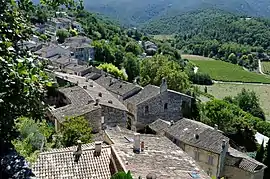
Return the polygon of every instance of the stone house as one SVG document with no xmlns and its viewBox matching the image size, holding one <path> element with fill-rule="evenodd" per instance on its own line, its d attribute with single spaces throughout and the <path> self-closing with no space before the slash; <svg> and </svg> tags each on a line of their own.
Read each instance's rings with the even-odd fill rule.
<svg viewBox="0 0 270 179">
<path fill-rule="evenodd" d="M 96 102 L 98 102 L 98 103 L 101 108 L 101 116 L 103 127 L 120 125 L 121 126 L 126 127 L 127 121 L 127 115 L 128 111 L 126 107 L 114 96 L 103 87 L 94 82 L 93 80 L 87 79 L 84 77 L 80 77 L 80 76 L 56 72 L 56 76 L 61 79 L 74 84 L 82 88 L 87 94 L 89 96 Z"/>
<path fill-rule="evenodd" d="M 132 173 L 134 179 L 142 178 L 144 179 L 150 176 L 154 176 L 158 179 L 191 179 L 195 178 L 206 179 L 211 179 L 202 168 L 197 164 L 195 160 L 186 153 L 172 142 L 164 136 L 160 136 L 145 134 L 139 134 L 129 130 L 118 127 L 106 129 L 104 133 L 104 141 L 115 148 L 116 153 L 119 157 L 124 163 L 124 167 Z"/>
<path fill-rule="evenodd" d="M 69 29 L 71 27 L 72 21 L 72 20 L 66 17 L 60 17 L 56 18 L 51 18 L 51 21 L 50 19 L 49 24 L 53 26 L 57 29 Z"/>
<path fill-rule="evenodd" d="M 199 122 L 184 118 L 175 123 L 172 123 L 170 127 L 166 126 L 158 128 L 159 132 L 160 130 L 164 131 L 165 135 L 178 146 L 195 159 L 200 166 L 207 172 L 209 176 L 217 178 L 220 177 L 224 177 L 227 179 L 237 179 L 241 178 L 254 179 L 263 179 L 263 175 L 265 167 L 264 165 L 248 156 L 247 155 L 232 148 L 229 144 L 229 138 L 223 135 L 217 128 L 213 128 L 200 122 Z M 155 130 L 154 128 L 151 129 Z"/>
<path fill-rule="evenodd" d="M 191 103 L 192 97 L 172 90 L 167 89 L 167 83 L 164 78 L 160 87 L 149 85 L 145 87 L 138 93 L 129 98 L 125 99 L 124 101 L 130 113 L 130 120 L 131 126 L 134 130 L 134 127 L 138 130 L 145 128 L 149 124 L 153 122 L 159 118 L 167 121 L 176 120 L 180 120 L 183 116 L 183 112 L 189 112 L 191 107 Z"/>
<path fill-rule="evenodd" d="M 73 51 L 72 57 L 73 57 L 79 60 L 78 63 L 81 64 L 88 64 L 89 62 L 90 61 L 94 59 L 94 53 L 95 55 L 94 47 L 91 46 L 92 40 L 86 37 L 81 36 L 77 36 L 75 37 L 71 37 L 66 39 L 64 44 L 61 45 L 66 49 L 69 49 L 72 53 Z"/>
</svg>

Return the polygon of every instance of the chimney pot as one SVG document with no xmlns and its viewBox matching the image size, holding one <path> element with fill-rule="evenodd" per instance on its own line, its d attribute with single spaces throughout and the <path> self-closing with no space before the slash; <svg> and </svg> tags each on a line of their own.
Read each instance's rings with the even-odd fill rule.
<svg viewBox="0 0 270 179">
<path fill-rule="evenodd" d="M 140 134 L 138 133 L 134 133 L 134 141 L 133 152 L 136 153 L 140 153 Z"/>
<path fill-rule="evenodd" d="M 83 89 L 87 89 L 87 85 L 85 85 L 84 84 Z"/>
<path fill-rule="evenodd" d="M 100 156 L 102 148 L 102 142 L 100 141 L 96 141 L 95 144 L 95 156 Z"/>
<path fill-rule="evenodd" d="M 222 148 L 223 150 L 226 146 L 226 140 L 224 138 L 222 141 Z"/>
<path fill-rule="evenodd" d="M 170 122 L 170 126 L 173 126 L 174 125 L 174 121 L 172 119 Z"/>
<path fill-rule="evenodd" d="M 199 139 L 198 128 L 196 128 L 195 131 L 195 139 L 199 140 L 197 139 Z"/>
<path fill-rule="evenodd" d="M 215 131 L 216 130 L 218 130 L 218 125 L 216 123 L 214 126 Z"/>
<path fill-rule="evenodd" d="M 162 78 L 162 82 L 160 88 L 160 93 L 166 92 L 168 90 L 167 83 L 166 79 L 164 78 Z"/>
<path fill-rule="evenodd" d="M 95 106 L 98 106 L 99 104 L 99 99 L 96 99 Z"/>
<path fill-rule="evenodd" d="M 73 154 L 74 156 L 74 160 L 77 164 L 79 160 L 82 153 L 82 147 L 81 149 L 82 145 L 82 142 L 79 140 L 77 141 L 78 145 L 76 151 L 75 150 Z"/>
<path fill-rule="evenodd" d="M 90 88 L 91 87 L 93 87 L 93 82 L 91 80 L 89 83 Z"/>
</svg>

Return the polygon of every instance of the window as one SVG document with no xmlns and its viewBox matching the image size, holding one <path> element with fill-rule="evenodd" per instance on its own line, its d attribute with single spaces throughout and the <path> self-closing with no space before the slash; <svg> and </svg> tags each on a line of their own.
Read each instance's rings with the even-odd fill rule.
<svg viewBox="0 0 270 179">
<path fill-rule="evenodd" d="M 198 161 L 199 161 L 199 154 L 200 156 L 199 151 L 195 150 L 194 152 L 195 160 Z"/>
<path fill-rule="evenodd" d="M 164 106 L 164 110 L 167 110 L 168 108 L 168 103 L 165 103 Z"/>
<path fill-rule="evenodd" d="M 211 155 L 209 155 L 208 158 L 208 163 L 209 165 L 213 165 L 213 163 L 214 157 Z"/>
<path fill-rule="evenodd" d="M 145 106 L 145 112 L 144 110 L 145 114 L 147 114 L 149 113 L 149 106 Z"/>
</svg>

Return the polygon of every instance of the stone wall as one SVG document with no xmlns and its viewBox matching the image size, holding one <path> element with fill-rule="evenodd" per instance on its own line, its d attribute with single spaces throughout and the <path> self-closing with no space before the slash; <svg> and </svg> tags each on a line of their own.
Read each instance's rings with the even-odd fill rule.
<svg viewBox="0 0 270 179">
<path fill-rule="evenodd" d="M 102 109 L 102 116 L 104 116 L 104 121 L 105 125 L 107 125 L 113 127 L 117 125 L 124 127 L 126 127 L 127 121 L 127 116 L 126 111 L 123 111 L 112 107 L 101 105 Z"/>
<path fill-rule="evenodd" d="M 181 95 L 181 94 L 168 91 L 166 91 L 155 97 L 143 102 L 138 105 L 137 106 L 137 119 L 138 125 L 145 125 L 149 124 L 153 122 L 157 119 L 160 118 L 164 120 L 171 121 L 171 120 L 176 121 L 177 121 L 183 117 L 182 112 L 182 106 L 183 102 L 184 102 L 186 106 L 190 106 L 191 102 L 191 98 Z"/>
<path fill-rule="evenodd" d="M 84 115 L 85 119 L 89 122 L 89 126 L 92 128 L 92 132 L 95 133 L 97 133 L 101 131 L 101 125 L 102 109 L 99 107 L 97 107 L 97 108 L 90 112 Z"/>
<path fill-rule="evenodd" d="M 190 156 L 195 159 L 196 161 L 200 166 L 208 175 L 212 177 L 216 177 L 217 178 L 218 173 L 219 159 L 219 155 L 202 149 L 198 148 L 185 144 L 183 150 Z M 209 157 L 210 156 L 214 157 L 213 158 L 213 165 L 212 165 L 208 163 Z M 195 158 L 195 151 L 199 152 L 199 160 L 196 160 Z"/>
</svg>

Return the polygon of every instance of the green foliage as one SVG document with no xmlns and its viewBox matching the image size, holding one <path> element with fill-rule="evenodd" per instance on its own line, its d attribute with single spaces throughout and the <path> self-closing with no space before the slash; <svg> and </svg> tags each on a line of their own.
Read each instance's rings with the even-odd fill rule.
<svg viewBox="0 0 270 179">
<path fill-rule="evenodd" d="M 163 77 L 167 78 L 168 88 L 174 90 L 181 92 L 185 92 L 188 91 L 190 87 L 190 83 L 186 74 L 183 70 L 181 66 L 177 62 L 169 60 L 168 57 L 161 55 L 157 55 L 150 58 L 144 59 L 141 64 L 140 73 L 140 77 L 141 77 L 140 81 L 143 86 L 148 85 L 146 84 L 151 84 L 159 86 L 161 83 Z"/>
<path fill-rule="evenodd" d="M 258 117 L 264 120 L 265 120 L 265 116 L 263 111 L 260 106 L 258 97 L 254 91 L 249 91 L 244 88 L 243 88 L 241 92 L 234 98 L 235 105 L 236 104 L 243 110 L 251 114 L 256 117 Z"/>
<path fill-rule="evenodd" d="M 13 144 L 16 150 L 31 163 L 35 161 L 37 159 L 37 155 L 40 150 L 45 150 L 49 148 L 50 148 L 51 144 L 49 143 L 49 139 L 53 133 L 53 128 L 48 125 L 45 120 L 44 120 L 40 122 L 36 122 L 32 119 L 24 117 L 22 117 L 17 119 L 16 124 L 16 129 L 18 130 L 19 134 L 19 138 L 15 140 L 12 141 Z"/>
<path fill-rule="evenodd" d="M 78 32 L 74 29 L 70 29 L 69 32 L 72 37 L 77 36 L 78 36 Z"/>
<path fill-rule="evenodd" d="M 10 142 L 17 137 L 18 134 L 16 128 L 14 128 L 14 120 L 22 115 L 32 117 L 35 119 L 42 118 L 44 106 L 41 102 L 45 94 L 46 86 L 52 84 L 43 70 L 44 65 L 24 50 L 20 50 L 18 42 L 23 40 L 27 40 L 33 33 L 31 30 L 31 26 L 24 10 L 20 10 L 14 0 L 8 0 L 10 1 L 5 1 L 0 4 L 0 12 L 1 16 L 0 27 L 1 25 L 0 34 L 0 47 L 1 51 L 0 64 L 0 106 L 0 143 L 1 149 L 7 147 Z M 28 3 L 20 4 L 26 9 Z"/>
<path fill-rule="evenodd" d="M 262 75 L 246 71 L 239 66 L 225 62 L 217 60 L 196 60 L 191 59 L 193 60 L 189 60 L 197 65 L 199 68 L 198 72 L 201 72 L 209 74 L 212 79 L 220 81 L 246 82 L 261 83 L 270 83 L 270 78 L 264 75 Z"/>
<path fill-rule="evenodd" d="M 125 50 L 126 52 L 130 52 L 136 55 L 136 56 L 142 54 L 142 49 L 137 42 L 130 42 L 126 45 Z"/>
<path fill-rule="evenodd" d="M 132 179 L 132 176 L 129 170 L 127 173 L 123 172 L 119 172 L 115 174 L 110 178 L 112 179 Z"/>
<path fill-rule="evenodd" d="M 69 30 L 68 32 L 66 29 L 59 29 L 58 31 L 57 29 L 56 35 L 58 38 L 58 42 L 60 43 L 64 43 L 66 38 L 70 36 Z"/>
<path fill-rule="evenodd" d="M 262 52 L 268 52 L 270 44 L 269 41 L 269 32 L 270 21 L 265 19 L 257 18 L 249 18 L 245 16 L 240 16 L 217 10 L 209 9 L 207 10 L 203 10 L 182 14 L 177 16 L 160 19 L 152 23 L 147 24 L 145 29 L 148 33 L 169 34 L 176 33 L 175 40 L 173 43 L 175 46 L 183 51 L 193 54 L 222 60 L 243 66 L 251 70 L 257 70 L 258 64 L 257 58 L 265 58 L 265 54 Z"/>
<path fill-rule="evenodd" d="M 72 117 L 65 119 L 65 121 L 63 123 L 63 127 L 61 131 L 62 137 L 62 143 L 64 147 L 68 147 L 71 146 L 76 145 L 77 141 L 81 139 L 82 143 L 90 143 L 92 138 L 91 132 L 92 132 L 91 128 L 89 125 L 87 120 L 83 117 Z"/>
<path fill-rule="evenodd" d="M 125 57 L 124 66 L 125 69 L 128 76 L 128 80 L 129 82 L 133 82 L 134 79 L 140 75 L 140 64 L 136 56 L 135 56 L 131 53 L 127 53 Z"/>
<path fill-rule="evenodd" d="M 264 152 L 264 141 L 263 141 L 258 150 L 256 154 L 256 155 L 255 159 L 260 162 L 263 162 L 265 150 Z"/>
<path fill-rule="evenodd" d="M 253 129 L 258 121 L 261 121 L 257 118 L 256 118 L 249 114 L 243 111 L 238 107 L 234 105 L 221 100 L 214 100 L 206 103 L 204 107 L 204 114 L 207 118 L 203 119 L 203 122 L 213 127 L 216 123 L 217 124 L 220 130 L 224 131 L 227 136 L 228 136 L 235 142 L 239 145 L 244 146 L 247 150 L 248 151 L 254 151 L 257 149 L 256 145 L 255 132 Z"/>
<path fill-rule="evenodd" d="M 47 41 L 48 39 L 48 38 L 45 34 L 41 34 L 39 37 L 39 39 L 41 39 L 43 41 Z"/>
<path fill-rule="evenodd" d="M 269 170 L 270 164 L 270 147 L 269 142 L 268 142 L 266 150 L 266 156 L 263 163 L 268 167 L 265 169 L 264 175 L 264 179 L 268 179 L 270 176 L 270 168 Z"/>
<path fill-rule="evenodd" d="M 118 69 L 117 67 L 110 63 L 105 63 L 100 65 L 96 68 L 100 69 L 104 70 L 104 71 L 109 73 L 113 75 L 117 78 L 121 78 L 123 80 L 127 80 L 127 78 L 123 71 Z"/>
</svg>

